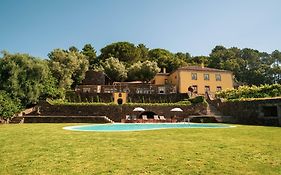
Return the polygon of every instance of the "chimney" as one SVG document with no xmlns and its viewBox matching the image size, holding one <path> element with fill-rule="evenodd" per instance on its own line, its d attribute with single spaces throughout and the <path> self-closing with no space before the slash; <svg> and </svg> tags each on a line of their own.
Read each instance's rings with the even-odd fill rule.
<svg viewBox="0 0 281 175">
<path fill-rule="evenodd" d="M 166 68 L 163 68 L 163 73 L 166 73 Z"/>
</svg>

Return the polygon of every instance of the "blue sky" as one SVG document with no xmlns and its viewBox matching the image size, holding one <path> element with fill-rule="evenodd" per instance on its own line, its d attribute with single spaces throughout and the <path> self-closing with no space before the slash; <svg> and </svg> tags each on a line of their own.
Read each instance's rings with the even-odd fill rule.
<svg viewBox="0 0 281 175">
<path fill-rule="evenodd" d="M 128 41 L 136 44 L 143 43 L 150 48 L 163 48 L 173 52 L 189 52 L 192 56 L 204 55 L 208 55 L 216 45 L 223 45 L 227 47 L 235 46 L 241 48 L 249 47 L 270 53 L 275 50 L 281 50 L 281 0 L 0 0 L 0 50 L 6 50 L 13 53 L 18 52 L 46 58 L 48 53 L 55 48 L 61 48 L 66 49 L 73 45 L 81 49 L 86 43 L 90 43 L 98 50 L 110 43 L 120 41 Z"/>
</svg>

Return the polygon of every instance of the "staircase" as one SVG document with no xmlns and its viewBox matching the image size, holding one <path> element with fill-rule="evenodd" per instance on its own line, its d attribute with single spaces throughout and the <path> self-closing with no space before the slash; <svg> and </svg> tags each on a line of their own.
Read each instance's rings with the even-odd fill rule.
<svg viewBox="0 0 281 175">
<path fill-rule="evenodd" d="M 18 117 L 13 117 L 9 122 L 9 124 L 20 124 L 24 123 L 24 117 L 20 116 L 16 116 Z"/>
<path fill-rule="evenodd" d="M 207 111 L 207 115 L 215 117 L 218 122 L 222 122 L 222 113 L 217 110 L 215 106 L 210 103 L 208 103 Z"/>
<path fill-rule="evenodd" d="M 33 108 L 28 108 L 24 110 L 19 113 L 15 114 L 15 116 L 11 118 L 9 122 L 7 123 L 14 124 L 20 124 L 24 123 L 24 116 L 27 114 L 29 114 L 33 112 L 38 110 L 38 107 L 31 107 Z"/>
<path fill-rule="evenodd" d="M 104 115 L 104 119 L 110 123 L 114 123 L 114 121 L 105 116 Z"/>
</svg>

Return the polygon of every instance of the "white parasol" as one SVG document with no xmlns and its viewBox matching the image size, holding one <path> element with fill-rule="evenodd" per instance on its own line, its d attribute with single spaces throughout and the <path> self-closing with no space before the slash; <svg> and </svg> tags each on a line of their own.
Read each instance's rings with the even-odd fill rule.
<svg viewBox="0 0 281 175">
<path fill-rule="evenodd" d="M 142 112 L 146 110 L 140 107 L 137 107 L 132 110 L 136 112 Z"/>
<path fill-rule="evenodd" d="M 180 108 L 174 108 L 169 111 L 178 112 L 182 112 L 184 111 Z"/>
</svg>

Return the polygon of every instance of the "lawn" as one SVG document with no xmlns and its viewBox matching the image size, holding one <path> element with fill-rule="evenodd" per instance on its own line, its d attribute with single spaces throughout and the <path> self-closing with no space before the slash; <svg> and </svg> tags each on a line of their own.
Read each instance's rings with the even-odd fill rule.
<svg viewBox="0 0 281 175">
<path fill-rule="evenodd" d="M 63 130 L 62 127 L 75 124 L 23 124 L 19 125 L 0 125 L 0 141 L 1 145 L 0 162 L 0 174 L 94 174 L 268 174 L 281 174 L 281 128 L 275 127 L 247 126 L 242 126 L 238 125 L 234 128 L 200 129 L 170 129 L 146 131 L 105 133 L 99 132 L 84 132 Z"/>
</svg>

